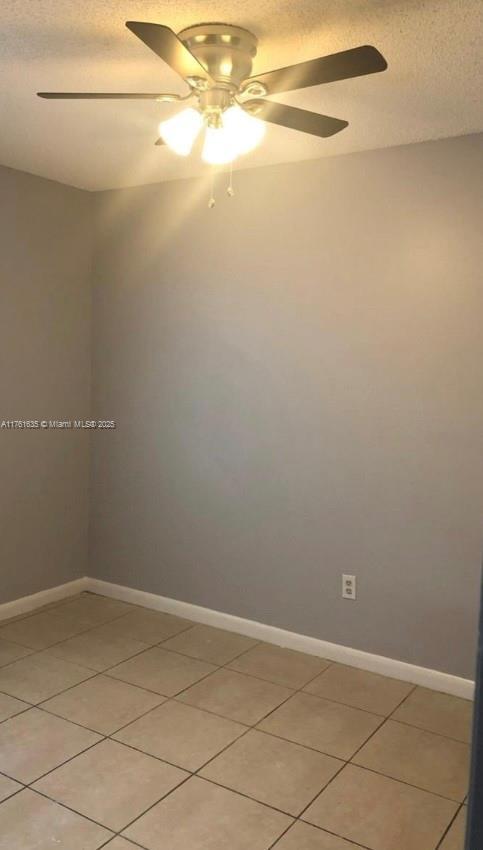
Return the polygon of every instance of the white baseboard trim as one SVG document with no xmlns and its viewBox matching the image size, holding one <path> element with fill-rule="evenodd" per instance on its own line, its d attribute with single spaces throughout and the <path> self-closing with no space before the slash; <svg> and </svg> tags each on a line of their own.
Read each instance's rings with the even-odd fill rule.
<svg viewBox="0 0 483 850">
<path fill-rule="evenodd" d="M 362 651 L 282 629 L 178 600 L 96 579 L 86 578 L 86 590 L 137 605 L 178 616 L 204 624 L 221 628 L 263 641 L 313 655 L 344 664 L 405 681 L 431 689 L 467 699 L 474 699 L 474 682 L 457 676 Z"/>
<path fill-rule="evenodd" d="M 88 589 L 89 578 L 83 577 L 76 580 L 23 597 L 6 603 L 0 604 L 0 621 L 23 615 L 28 613 L 45 605 L 53 603 L 77 594 Z"/>
</svg>

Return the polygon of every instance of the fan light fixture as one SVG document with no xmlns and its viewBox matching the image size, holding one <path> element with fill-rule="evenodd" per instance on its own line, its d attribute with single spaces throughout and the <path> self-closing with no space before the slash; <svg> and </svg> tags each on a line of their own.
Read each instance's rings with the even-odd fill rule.
<svg viewBox="0 0 483 850">
<path fill-rule="evenodd" d="M 236 157 L 252 150 L 259 144 L 265 133 L 265 123 L 243 111 L 239 106 L 233 105 L 221 114 L 211 113 L 205 118 L 201 111 L 189 107 L 159 125 L 159 133 L 164 143 L 178 155 L 187 156 L 191 152 L 194 143 L 206 121 L 205 139 L 202 154 L 203 161 L 216 165 L 232 162 Z"/>
</svg>

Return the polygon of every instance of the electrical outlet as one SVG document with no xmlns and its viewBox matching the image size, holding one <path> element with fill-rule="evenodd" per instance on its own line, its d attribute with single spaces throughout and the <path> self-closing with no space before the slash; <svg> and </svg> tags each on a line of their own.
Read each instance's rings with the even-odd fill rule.
<svg viewBox="0 0 483 850">
<path fill-rule="evenodd" d="M 354 600 L 356 599 L 357 584 L 356 583 L 356 576 L 352 575 L 342 574 L 342 598 Z"/>
</svg>

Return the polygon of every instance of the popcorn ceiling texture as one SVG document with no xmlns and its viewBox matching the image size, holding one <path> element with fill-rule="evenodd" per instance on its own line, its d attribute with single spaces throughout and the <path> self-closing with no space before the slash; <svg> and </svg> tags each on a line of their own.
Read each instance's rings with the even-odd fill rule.
<svg viewBox="0 0 483 850">
<path fill-rule="evenodd" d="M 350 126 L 338 136 L 324 140 L 279 127 L 270 127 L 265 141 L 258 150 L 239 161 L 239 168 L 310 159 L 483 131 L 483 103 L 480 95 L 483 79 L 483 53 L 478 49 L 483 27 L 483 4 L 478 0 L 286 0 L 210 0 L 181 3 L 176 0 L 86 0 L 81 4 L 66 0 L 3 0 L 0 21 L 2 32 L 0 55 L 2 131 L 0 135 L 0 163 L 90 190 L 127 186 L 206 174 L 207 167 L 195 156 L 184 159 L 154 145 L 159 120 L 180 107 L 148 102 L 41 102 L 34 93 L 38 90 L 150 90 L 185 91 L 183 82 L 123 26 L 128 18 L 164 23 L 177 31 L 190 24 L 215 19 L 247 27 L 260 38 L 255 70 L 263 71 L 366 43 L 375 44 L 388 59 L 389 69 L 386 73 L 277 96 L 280 101 L 349 120 Z"/>
</svg>

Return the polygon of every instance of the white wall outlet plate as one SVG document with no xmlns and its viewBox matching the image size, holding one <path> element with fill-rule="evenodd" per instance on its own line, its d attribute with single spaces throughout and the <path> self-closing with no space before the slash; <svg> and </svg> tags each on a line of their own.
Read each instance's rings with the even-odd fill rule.
<svg viewBox="0 0 483 850">
<path fill-rule="evenodd" d="M 347 599 L 356 600 L 357 588 L 356 576 L 354 575 L 342 574 L 342 597 Z"/>
</svg>

